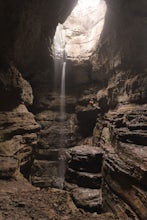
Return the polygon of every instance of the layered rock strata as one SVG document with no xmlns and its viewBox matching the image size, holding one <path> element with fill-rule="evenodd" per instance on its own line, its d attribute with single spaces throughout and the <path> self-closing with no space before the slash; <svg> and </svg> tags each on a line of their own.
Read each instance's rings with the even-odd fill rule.
<svg viewBox="0 0 147 220">
<path fill-rule="evenodd" d="M 93 212 L 101 213 L 102 207 L 102 201 L 101 186 L 102 178 L 101 174 L 102 156 L 102 152 L 100 148 L 88 145 L 80 145 L 82 146 L 78 146 L 71 148 L 68 150 L 69 158 L 68 163 L 68 167 L 65 176 L 65 189 L 69 190 L 71 193 L 73 199 L 77 207 L 85 209 L 86 211 Z"/>
<path fill-rule="evenodd" d="M 107 115 L 108 124 L 108 128 L 107 132 L 110 139 L 106 141 L 104 139 L 107 136 L 102 135 L 104 141 L 102 144 L 106 151 L 105 158 L 103 166 L 104 186 L 104 201 L 107 207 L 111 208 L 116 215 L 121 219 L 124 218 L 129 220 L 129 216 L 135 219 L 146 219 L 147 215 L 147 190 L 146 192 L 147 186 L 146 187 L 147 179 L 147 149 L 146 151 L 147 143 L 146 144 L 147 136 L 146 128 L 147 124 L 147 118 L 146 105 L 141 107 L 139 106 L 133 106 L 129 105 L 121 108 L 116 111 L 109 112 Z M 117 199 L 119 201 L 118 206 L 113 206 Z M 108 200 L 106 198 L 109 193 Z M 110 200 L 113 201 L 111 204 Z"/>
<path fill-rule="evenodd" d="M 20 169 L 23 174 L 28 177 L 30 168 L 33 160 L 33 149 L 37 142 L 37 133 L 40 127 L 35 120 L 34 115 L 28 111 L 26 105 L 30 105 L 33 100 L 32 90 L 30 85 L 27 81 L 23 79 L 20 73 L 15 66 L 11 63 L 1 68 L 0 81 L 1 86 L 0 91 L 1 91 L 0 95 L 3 102 L 0 108 L 0 152 L 2 164 L 0 178 L 9 178 L 14 177 L 16 172 Z"/>
<path fill-rule="evenodd" d="M 39 136 L 38 143 L 34 151 L 34 157 L 35 159 L 32 167 L 31 176 L 31 180 L 33 185 L 41 187 L 52 187 L 61 188 L 63 187 L 64 175 L 66 167 L 64 156 L 63 156 L 65 149 L 75 145 L 77 141 L 77 121 L 76 117 L 74 113 L 72 113 L 74 108 L 74 102 L 75 98 L 69 97 L 71 96 L 66 97 L 66 106 L 67 112 L 69 108 L 69 113 L 65 113 L 65 119 L 61 118 L 60 107 L 60 94 L 50 95 L 50 102 L 48 99 L 46 102 L 48 110 L 44 111 L 40 113 L 36 114 L 36 118 L 37 122 L 41 125 L 41 128 Z"/>
<path fill-rule="evenodd" d="M 107 5 L 107 12 L 106 14 L 104 28 L 100 38 L 98 46 L 91 59 L 93 74 L 97 76 L 97 81 L 102 81 L 103 89 L 99 90 L 96 96 L 97 104 L 100 108 L 100 113 L 98 116 L 96 125 L 94 130 L 97 137 L 98 143 L 104 150 L 103 176 L 104 180 L 103 191 L 105 208 L 113 211 L 118 219 L 147 219 L 146 190 L 146 172 L 147 168 L 146 159 L 146 134 L 146 111 L 147 89 L 146 84 L 147 80 L 146 63 L 145 59 L 147 52 L 145 41 L 147 34 L 145 26 L 146 8 L 146 1 L 141 1 L 140 4 L 136 1 L 133 2 L 127 1 L 106 1 Z"/>
</svg>

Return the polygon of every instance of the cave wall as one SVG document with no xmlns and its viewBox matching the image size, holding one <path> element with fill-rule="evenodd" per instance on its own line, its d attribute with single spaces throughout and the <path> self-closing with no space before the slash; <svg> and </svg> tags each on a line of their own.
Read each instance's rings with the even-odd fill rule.
<svg viewBox="0 0 147 220">
<path fill-rule="evenodd" d="M 15 63 L 24 74 L 25 75 L 29 74 L 33 67 L 37 69 L 38 67 L 42 67 L 46 64 L 47 65 L 49 53 L 48 50 L 48 46 L 50 49 L 50 44 L 53 38 L 56 26 L 57 26 L 58 22 L 63 22 L 66 18 L 70 12 L 76 1 L 71 1 L 69 4 L 69 1 L 65 0 L 59 2 L 57 1 L 46 1 L 48 0 L 40 1 L 41 0 L 33 1 L 25 1 L 21 3 L 17 0 L 12 3 L 10 0 L 4 1 L 0 0 L 1 8 L 1 24 L 2 31 L 0 43 L 0 47 L 2 52 L 1 57 L 9 58 L 9 59 L 14 61 Z M 29 73 L 26 71 L 24 70 L 29 70 Z M 33 63 L 37 60 L 38 62 Z"/>
<path fill-rule="evenodd" d="M 53 68 L 51 47 L 56 25 L 59 21 L 63 22 L 77 1 L 39 1 L 39 0 L 20 2 L 16 0 L 12 2 L 8 0 L 4 1 L 0 0 L 0 8 L 2 33 L 0 37 L 0 96 L 1 100 L 0 113 L 0 157 L 1 161 L 0 174 L 0 179 L 9 179 L 16 176 L 20 168 L 27 178 L 32 164 L 34 152 L 35 158 L 31 172 L 32 184 L 43 187 L 55 186 L 56 182 L 52 178 L 53 174 L 59 171 L 55 161 L 58 155 L 59 134 L 62 138 L 61 146 L 71 147 L 77 144 L 88 144 L 99 146 L 104 150 L 103 175 L 103 200 L 105 210 L 112 210 L 119 220 L 126 219 L 145 220 L 147 216 L 146 211 L 147 207 L 146 184 L 147 180 L 146 141 L 146 132 L 147 110 L 146 101 L 147 95 L 146 58 L 147 52 L 146 39 L 147 35 L 146 24 L 147 4 L 145 0 L 137 1 L 124 1 L 106 0 L 107 10 L 104 28 L 97 46 L 90 60 L 95 82 L 86 76 L 86 83 L 80 82 L 72 95 L 67 96 L 66 105 L 67 114 L 64 123 L 64 128 L 62 132 L 59 111 L 59 94 L 53 94 L 52 89 Z M 99 108 L 94 108 L 88 105 L 90 97 L 94 99 Z M 33 101 L 35 96 L 33 107 L 29 107 Z M 28 108 L 32 110 L 35 115 L 29 112 Z M 39 140 L 37 135 L 39 132 Z"/>
<path fill-rule="evenodd" d="M 58 22 L 63 22 L 66 18 L 76 3 L 74 0 L 70 2 L 66 0 L 60 1 L 42 1 L 38 0 L 32 1 L 25 1 L 21 2 L 17 0 L 12 2 L 8 0 L 4 1 L 0 0 L 0 14 L 1 16 L 0 23 L 1 30 L 0 43 L 0 98 L 1 102 L 0 107 L 0 159 L 2 162 L 0 169 L 0 179 L 10 179 L 17 176 L 20 170 L 28 179 L 33 159 L 33 152 L 38 140 L 37 135 L 40 129 L 40 125 L 36 121 L 34 116 L 28 109 L 30 105 L 32 105 L 35 92 L 34 84 L 36 84 L 36 91 L 41 79 L 48 82 L 52 76 L 53 72 L 52 57 L 52 49 L 51 47 L 55 30 Z M 46 73 L 44 77 L 44 72 Z"/>
<path fill-rule="evenodd" d="M 98 104 L 101 109 L 101 115 L 98 115 L 98 121 L 95 128 L 99 138 L 99 146 L 104 149 L 103 175 L 104 179 L 103 186 L 103 199 L 105 210 L 112 210 L 119 219 L 147 219 L 147 194 L 146 190 L 147 174 L 147 162 L 146 158 L 147 136 L 146 130 L 147 116 L 147 107 L 146 103 L 147 97 L 147 68 L 146 64 L 147 50 L 146 40 L 147 36 L 146 21 L 147 9 L 147 5 L 146 1 L 129 1 L 125 0 L 121 1 L 106 1 L 107 5 L 107 11 L 105 19 L 105 23 L 103 31 L 97 47 L 91 59 L 93 66 L 93 74 L 97 74 L 97 80 L 103 83 L 103 88 L 99 90 L 95 96 Z"/>
</svg>

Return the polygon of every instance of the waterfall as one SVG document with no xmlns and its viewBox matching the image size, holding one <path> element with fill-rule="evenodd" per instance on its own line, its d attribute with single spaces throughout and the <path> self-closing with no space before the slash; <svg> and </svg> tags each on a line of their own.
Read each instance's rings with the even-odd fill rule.
<svg viewBox="0 0 147 220">
<path fill-rule="evenodd" d="M 65 113 L 65 100 L 66 96 L 65 87 L 66 65 L 66 60 L 65 45 L 65 41 L 63 29 L 61 24 L 59 24 L 56 30 L 56 33 L 54 39 L 54 54 L 55 74 L 55 93 L 60 91 L 60 96 L 59 94 L 60 100 L 60 113 L 59 111 L 60 119 L 60 126 L 59 135 L 60 133 L 59 140 L 59 145 L 58 150 L 59 156 L 58 161 L 59 159 L 58 176 L 59 180 L 58 184 L 58 188 L 63 188 L 64 178 L 65 174 L 66 166 L 64 155 L 65 141 L 64 133 L 63 129 L 65 125 L 66 114 Z M 58 91 L 58 86 L 61 89 L 59 90 Z M 60 83 L 59 81 L 60 79 Z"/>
<path fill-rule="evenodd" d="M 54 77 L 54 87 L 55 93 L 59 88 L 61 84 L 61 82 L 59 82 L 60 77 L 62 73 L 64 59 L 65 47 L 65 39 L 63 27 L 61 24 L 58 24 L 54 38 L 54 68 L 55 72 Z"/>
<path fill-rule="evenodd" d="M 64 141 L 64 133 L 62 131 L 64 125 L 65 117 L 66 119 L 65 110 L 65 100 L 66 96 L 65 89 L 65 84 L 66 68 L 66 63 L 64 60 L 62 67 L 61 85 L 60 102 L 60 121 L 61 125 L 60 132 L 60 142 L 61 146 L 62 148 L 63 147 Z M 63 187 L 64 180 L 66 168 L 66 163 L 65 161 L 63 148 L 60 149 L 59 152 L 59 171 L 60 185 L 59 185 L 62 190 Z"/>
<path fill-rule="evenodd" d="M 61 121 L 64 121 L 65 117 L 65 81 L 66 67 L 66 62 L 64 61 L 62 66 L 62 70 L 61 83 L 61 89 L 60 104 L 60 117 Z"/>
</svg>

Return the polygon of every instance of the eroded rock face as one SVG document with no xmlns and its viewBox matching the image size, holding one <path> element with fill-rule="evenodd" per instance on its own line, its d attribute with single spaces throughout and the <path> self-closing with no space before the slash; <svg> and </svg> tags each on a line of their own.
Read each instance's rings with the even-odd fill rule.
<svg viewBox="0 0 147 220">
<path fill-rule="evenodd" d="M 65 166 L 65 162 L 60 160 L 62 152 L 67 148 L 74 146 L 77 142 L 77 121 L 75 113 L 73 113 L 74 107 L 75 98 L 69 95 L 66 99 L 66 108 L 69 113 L 66 113 L 64 118 L 61 118 L 60 107 L 60 94 L 50 94 L 46 100 L 45 98 L 46 110 L 42 111 L 36 115 L 36 119 L 38 123 L 39 123 L 41 127 L 38 139 L 38 144 L 34 150 L 34 154 L 35 160 L 32 167 L 31 176 L 31 180 L 34 185 L 41 187 L 51 187 L 62 188 L 63 183 L 64 179 Z"/>
<path fill-rule="evenodd" d="M 103 166 L 104 186 L 104 201 L 105 205 L 110 207 L 116 214 L 120 219 L 123 217 L 129 220 L 129 214 L 135 219 L 146 219 L 147 215 L 147 205 L 146 201 L 147 197 L 146 189 L 147 175 L 147 168 L 146 141 L 147 137 L 146 128 L 146 105 L 140 106 L 133 106 L 129 105 L 131 106 L 126 106 L 114 111 L 107 114 L 108 125 L 109 129 L 107 131 L 109 139 L 106 139 L 106 128 L 102 136 L 103 141 L 101 142 L 101 146 L 106 149 L 105 158 Z M 113 203 L 117 199 L 114 197 L 118 197 L 119 203 L 117 207 L 113 206 Z M 123 209 L 125 214 L 121 213 Z M 112 203 L 111 205 L 110 198 L 113 202 Z M 114 189 L 112 194 L 111 189 Z M 107 200 L 107 194 L 109 195 Z"/>
<path fill-rule="evenodd" d="M 18 160 L 16 158 L 4 156 L 5 155 L 1 155 L 0 158 L 1 163 L 0 172 L 0 178 L 3 179 L 9 179 L 14 177 L 16 172 L 18 169 Z"/>
<path fill-rule="evenodd" d="M 13 63 L 6 63 L 1 66 L 0 69 L 0 96 L 2 103 L 0 107 L 0 110 L 8 110 L 16 106 L 20 103 L 24 103 L 26 105 L 31 105 L 33 102 L 33 98 L 32 89 L 30 83 L 23 78 L 21 74 L 18 70 Z"/>
<path fill-rule="evenodd" d="M 147 75 L 145 58 L 147 54 L 147 49 L 144 45 L 147 34 L 145 26 L 146 5 L 146 1 L 141 1 L 140 4 L 136 1 L 132 2 L 128 1 L 106 1 L 107 5 L 107 10 L 104 28 L 99 42 L 98 47 L 92 57 L 93 74 L 97 73 L 97 79 L 103 83 L 103 88 L 99 90 L 96 96 L 96 102 L 100 109 L 96 125 L 94 129 L 94 134 L 100 146 L 104 148 L 105 156 L 103 167 L 104 187 L 103 186 L 104 203 L 104 207 L 113 211 L 119 219 L 147 219 L 146 188 L 146 173 L 147 169 L 146 158 L 146 141 L 147 137 L 146 128 L 146 83 Z"/>
<path fill-rule="evenodd" d="M 0 114 L 0 126 L 1 130 L 0 139 L 1 143 L 0 144 L 0 153 L 5 159 L 5 163 L 7 167 L 6 171 L 7 170 L 11 169 L 13 167 L 10 161 L 10 164 L 9 161 L 14 160 L 15 164 L 15 169 L 19 169 L 20 166 L 21 171 L 27 176 L 30 171 L 29 171 L 32 161 L 33 157 L 32 153 L 33 149 L 37 142 L 37 136 L 36 132 L 39 131 L 39 126 L 36 122 L 32 113 L 28 112 L 27 108 L 22 104 L 10 111 L 1 111 Z"/>
<path fill-rule="evenodd" d="M 102 179 L 101 172 L 102 160 L 103 154 L 101 149 L 100 148 L 88 145 L 80 145 L 69 149 L 67 152 L 69 156 L 68 157 L 67 164 L 68 164 L 65 176 L 64 188 L 70 192 L 75 203 L 77 207 L 82 208 L 87 211 L 101 213 L 102 209 L 102 200 L 101 187 Z"/>
<path fill-rule="evenodd" d="M 65 0 L 58 2 L 60 1 L 26 1 L 21 4 L 17 0 L 12 3 L 8 1 L 0 1 L 0 7 L 1 19 L 0 24 L 2 31 L 0 38 L 0 48 L 1 52 L 0 57 L 0 98 L 1 102 L 0 109 L 0 127 L 1 131 L 0 136 L 0 153 L 2 156 L 3 166 L 1 172 L 1 177 L 15 177 L 15 175 L 19 169 L 28 178 L 33 159 L 33 155 L 34 149 L 37 143 L 37 137 L 40 126 L 35 120 L 34 115 L 27 110 L 26 105 L 29 109 L 31 104 L 32 106 L 34 96 L 36 97 L 39 92 L 38 86 L 42 82 L 41 88 L 50 81 L 53 69 L 52 62 L 52 50 L 51 48 L 53 36 L 58 22 L 63 22 L 66 18 L 72 9 L 72 8 L 76 2 L 75 0 L 69 2 Z M 39 73 L 42 73 L 42 77 L 40 77 Z"/>
</svg>

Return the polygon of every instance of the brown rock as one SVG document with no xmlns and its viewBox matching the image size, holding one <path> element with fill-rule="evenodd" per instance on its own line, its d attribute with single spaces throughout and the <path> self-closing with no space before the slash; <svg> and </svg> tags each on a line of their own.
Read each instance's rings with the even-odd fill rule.
<svg viewBox="0 0 147 220">
<path fill-rule="evenodd" d="M 17 159 L 13 157 L 9 157 L 1 155 L 0 156 L 0 165 L 1 163 L 0 170 L 0 179 L 8 179 L 14 177 L 15 177 L 16 173 L 18 170 L 19 166 L 18 161 Z"/>
<path fill-rule="evenodd" d="M 33 219 L 37 220 L 41 219 L 48 220 L 76 220 L 74 219 L 80 220 L 84 220 L 82 219 L 89 220 L 115 220 L 114 216 L 110 213 L 105 213 L 101 215 L 94 213 L 93 214 L 79 211 L 74 204 L 68 192 L 61 190 L 54 189 L 46 190 L 36 190 L 30 189 L 30 191 L 23 191 L 19 190 L 12 194 L 2 193 L 0 195 L 0 216 L 2 220 L 5 219 L 5 220 L 14 219 L 18 220 L 21 219 L 29 219 L 27 220 Z"/>
<path fill-rule="evenodd" d="M 14 157 L 18 159 L 21 170 L 25 175 L 28 175 L 28 167 L 30 167 L 32 162 L 32 155 L 33 147 L 36 145 L 37 141 L 37 136 L 36 132 L 39 130 L 39 126 L 34 119 L 34 117 L 27 109 L 24 105 L 19 105 L 11 111 L 1 111 L 0 114 L 0 127 L 1 131 L 0 136 L 1 143 L 0 144 L 0 153 L 3 155 L 7 156 L 8 161 L 10 157 Z"/>
<path fill-rule="evenodd" d="M 99 189 L 101 186 L 102 177 L 100 173 L 99 174 L 95 173 L 80 172 L 72 170 L 73 169 L 68 168 L 66 174 L 65 179 L 70 183 L 74 183 L 81 187 L 88 188 Z"/>
<path fill-rule="evenodd" d="M 72 148 L 68 151 L 72 158 L 70 164 L 69 162 L 69 167 L 76 170 L 81 171 L 87 172 L 91 172 L 95 173 L 96 172 L 100 172 L 101 169 L 102 159 L 103 154 L 101 149 L 100 148 L 86 145 L 80 145 L 82 146 L 77 146 Z"/>
<path fill-rule="evenodd" d="M 32 104 L 33 100 L 33 97 L 31 85 L 21 76 L 21 74 L 13 64 L 9 64 L 7 68 L 7 70 L 0 70 L 0 81 L 1 89 L 0 87 L 1 95 L 1 99 L 3 103 L 1 107 L 0 108 L 1 110 L 6 109 L 6 110 L 11 108 L 17 105 L 22 102 L 28 105 Z"/>
<path fill-rule="evenodd" d="M 13 136 L 17 135 L 21 135 L 35 132 L 39 130 L 39 126 L 34 119 L 34 117 L 32 113 L 28 112 L 27 108 L 23 105 L 22 104 L 18 106 L 11 111 L 9 111 L 3 112 L 5 111 L 0 112 L 0 119 L 1 117 L 0 125 L 2 129 L 2 131 L 0 135 L 0 139 L 3 140 L 8 140 L 12 138 Z M 3 129 L 4 128 L 6 129 Z"/>
<path fill-rule="evenodd" d="M 44 188 L 53 187 L 58 188 L 62 188 L 63 186 L 63 177 L 62 173 L 60 173 L 60 166 L 61 166 L 60 162 L 56 161 L 38 160 L 34 160 L 34 161 L 31 172 L 31 181 L 33 185 L 39 187 Z M 61 167 L 61 170 L 64 174 L 64 167 Z"/>
<path fill-rule="evenodd" d="M 104 196 L 104 207 L 110 208 L 116 212 L 116 216 L 121 219 L 122 217 L 127 219 L 131 216 L 135 219 L 146 219 L 147 215 L 147 202 L 146 204 L 147 196 L 146 190 L 147 176 L 147 169 L 146 140 L 147 136 L 146 131 L 146 105 L 138 106 L 127 105 L 117 109 L 117 111 L 112 111 L 107 114 L 109 132 L 110 138 L 106 139 L 103 138 L 103 146 L 105 150 L 105 156 L 103 166 L 103 170 L 104 184 L 103 188 Z M 112 207 L 117 200 L 118 198 L 118 210 Z M 103 137 L 106 132 L 103 133 Z M 124 211 L 126 213 L 123 215 Z"/>
<path fill-rule="evenodd" d="M 75 188 L 77 189 L 73 189 L 72 194 L 73 199 L 76 205 L 81 208 L 86 209 L 86 211 L 95 212 L 93 211 L 100 213 L 102 208 L 102 199 L 101 190 L 92 189 L 84 188 Z"/>
<path fill-rule="evenodd" d="M 36 115 L 36 119 L 41 126 L 40 136 L 39 145 L 38 143 L 39 148 L 44 149 L 49 149 L 53 148 L 55 149 L 64 148 L 72 146 L 76 143 L 77 135 L 76 119 L 74 114 L 66 114 L 65 116 L 65 120 L 63 121 L 60 120 L 60 113 L 58 113 L 51 111 L 46 111 Z"/>
</svg>

